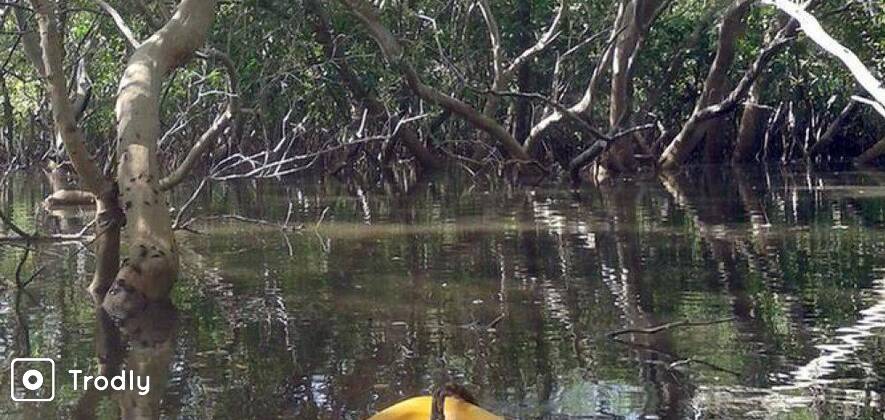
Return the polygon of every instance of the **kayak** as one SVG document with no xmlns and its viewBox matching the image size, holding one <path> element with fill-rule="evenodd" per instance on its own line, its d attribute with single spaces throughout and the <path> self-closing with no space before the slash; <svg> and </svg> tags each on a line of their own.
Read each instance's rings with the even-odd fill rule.
<svg viewBox="0 0 885 420">
<path fill-rule="evenodd" d="M 431 410 L 433 399 L 431 396 L 418 396 L 400 402 L 391 406 L 369 418 L 368 420 L 430 420 L 431 416 Z M 458 398 L 449 397 L 445 399 L 444 411 L 446 420 L 503 420 L 504 418 L 496 415 L 482 408 Z"/>
</svg>

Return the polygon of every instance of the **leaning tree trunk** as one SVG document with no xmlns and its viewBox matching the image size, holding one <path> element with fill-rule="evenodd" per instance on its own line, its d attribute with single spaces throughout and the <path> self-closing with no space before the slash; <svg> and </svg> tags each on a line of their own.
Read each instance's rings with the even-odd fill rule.
<svg viewBox="0 0 885 420">
<path fill-rule="evenodd" d="M 31 53 L 40 55 L 40 59 L 33 58 L 36 70 L 44 78 L 52 112 L 54 127 L 80 180 L 80 185 L 96 198 L 96 268 L 90 288 L 98 297 L 106 288 L 99 286 L 107 284 L 115 277 L 119 264 L 119 233 L 122 216 L 118 204 L 116 186 L 101 173 L 86 147 L 85 136 L 77 123 L 74 108 L 68 98 L 63 65 L 64 49 L 59 31 L 55 4 L 49 0 L 31 0 L 37 15 L 39 34 L 39 45 L 33 45 Z"/>
<path fill-rule="evenodd" d="M 118 142 L 118 184 L 127 222 L 124 233 L 129 245 L 127 255 L 104 304 L 109 313 L 117 314 L 141 307 L 147 303 L 168 297 L 178 270 L 178 254 L 175 243 L 167 204 L 160 191 L 161 172 L 157 155 L 157 144 L 160 134 L 159 110 L 162 81 L 174 69 L 186 62 L 203 43 L 214 19 L 216 0 L 183 0 L 170 20 L 152 36 L 138 47 L 130 58 L 120 83 L 116 106 Z"/>
<path fill-rule="evenodd" d="M 884 137 L 856 158 L 855 162 L 860 165 L 868 165 L 885 156 L 885 137 Z"/>
<path fill-rule="evenodd" d="M 728 75 L 728 69 L 732 66 L 736 54 L 737 40 L 746 31 L 746 18 L 752 1 L 744 0 L 739 0 L 732 8 L 727 11 L 721 26 L 716 57 L 705 84 L 702 100 L 704 106 L 720 101 L 727 95 Z M 704 128 L 696 134 L 703 137 L 704 151 L 704 158 L 707 163 L 719 163 L 724 159 L 727 146 L 726 136 L 729 126 L 725 118 L 716 118 L 707 122 Z"/>
<path fill-rule="evenodd" d="M 716 55 L 706 78 L 701 95 L 696 105 L 694 112 L 721 101 L 727 95 L 728 71 L 734 61 L 737 41 L 744 31 L 745 27 L 745 19 L 752 1 L 748 0 L 738 0 L 725 14 L 720 28 Z M 722 155 L 724 147 L 722 137 L 725 126 L 722 117 L 716 117 L 703 122 L 690 132 L 684 134 L 685 142 L 681 143 L 687 150 L 681 153 L 690 154 L 692 150 L 700 144 L 705 143 L 705 158 L 709 161 L 717 161 Z"/>
<path fill-rule="evenodd" d="M 743 31 L 745 26 L 744 19 L 752 0 L 738 0 L 727 12 L 720 27 L 717 54 L 706 78 L 702 94 L 693 113 L 680 132 L 663 153 L 658 162 L 666 169 L 672 169 L 684 163 L 699 144 L 708 139 L 721 135 L 721 123 L 717 122 L 726 112 L 707 113 L 704 118 L 697 118 L 705 110 L 725 102 L 728 106 L 720 109 L 730 112 L 735 104 L 731 99 L 742 99 L 756 79 L 759 70 L 758 66 L 766 64 L 767 60 L 759 61 L 764 57 L 768 57 L 771 51 L 763 51 L 751 67 L 755 70 L 751 80 L 745 75 L 737 87 L 729 93 L 726 89 L 728 70 L 734 59 L 737 39 Z M 780 37 L 775 40 L 778 46 L 784 38 Z M 783 30 L 778 35 L 783 35 Z"/>
</svg>

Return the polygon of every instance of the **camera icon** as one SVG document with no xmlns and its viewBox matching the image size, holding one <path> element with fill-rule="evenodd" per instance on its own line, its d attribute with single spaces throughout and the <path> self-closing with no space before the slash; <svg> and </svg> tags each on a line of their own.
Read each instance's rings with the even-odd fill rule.
<svg viewBox="0 0 885 420">
<path fill-rule="evenodd" d="M 16 358 L 11 361 L 10 378 L 10 394 L 13 401 L 33 402 L 48 401 L 53 401 L 55 394 L 55 364 L 54 360 L 47 358 Z"/>
</svg>

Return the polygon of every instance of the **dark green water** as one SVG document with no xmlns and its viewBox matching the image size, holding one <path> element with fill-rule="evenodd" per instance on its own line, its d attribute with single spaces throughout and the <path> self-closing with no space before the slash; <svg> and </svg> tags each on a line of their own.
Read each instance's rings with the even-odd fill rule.
<svg viewBox="0 0 885 420">
<path fill-rule="evenodd" d="M 127 363 L 158 361 L 168 376 L 156 394 L 162 416 L 170 418 L 363 418 L 400 399 L 430 390 L 443 374 L 473 390 L 484 407 L 512 418 L 882 418 L 885 381 L 885 174 L 739 171 L 690 172 L 676 177 L 610 181 L 575 193 L 559 186 L 526 187 L 449 177 L 410 185 L 347 185 L 334 181 L 292 181 L 289 185 L 259 184 L 213 185 L 198 203 L 198 214 L 235 214 L 304 227 L 294 232 L 226 219 L 196 222 L 198 234 L 179 232 L 183 271 L 173 297 L 177 310 L 152 313 L 144 328 L 156 330 L 150 343 L 129 343 L 124 352 L 106 349 L 107 330 L 99 321 L 86 291 L 93 255 L 77 243 L 38 246 L 22 269 L 24 277 L 40 266 L 46 269 L 21 293 L 11 286 L 22 249 L 0 244 L 0 274 L 5 285 L 0 296 L 0 417 L 47 418 L 72 416 L 75 410 L 114 419 L 133 396 L 84 394 L 73 389 L 67 369 L 97 370 L 98 355 L 122 354 Z M 49 190 L 38 176 L 20 174 L 3 186 L 2 207 L 27 229 L 76 231 L 90 216 L 85 210 L 49 215 L 38 204 Z M 26 355 L 56 359 L 59 387 L 52 403 L 13 403 L 9 396 L 9 361 Z M 610 331 L 680 321 L 708 321 L 728 318 L 728 322 L 607 338 Z"/>
</svg>

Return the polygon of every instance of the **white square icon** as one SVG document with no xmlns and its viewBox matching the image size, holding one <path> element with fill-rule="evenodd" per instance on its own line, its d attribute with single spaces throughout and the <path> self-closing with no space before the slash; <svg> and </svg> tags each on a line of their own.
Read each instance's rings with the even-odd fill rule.
<svg viewBox="0 0 885 420">
<path fill-rule="evenodd" d="M 16 358 L 11 361 L 10 378 L 10 394 L 13 401 L 32 402 L 53 401 L 55 392 L 55 365 L 54 360 L 47 358 Z"/>
</svg>

